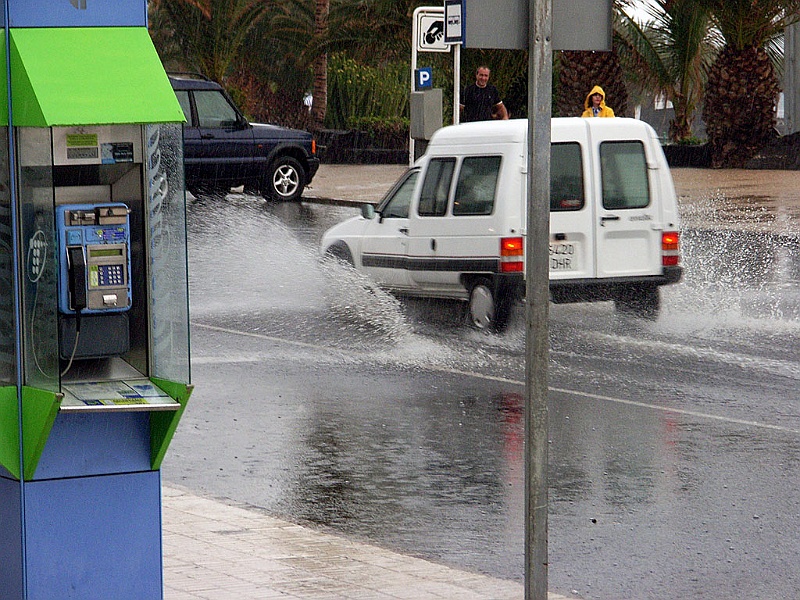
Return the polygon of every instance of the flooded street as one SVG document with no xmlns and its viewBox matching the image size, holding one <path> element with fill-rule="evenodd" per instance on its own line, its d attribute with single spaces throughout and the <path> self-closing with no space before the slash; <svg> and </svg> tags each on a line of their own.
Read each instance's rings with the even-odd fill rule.
<svg viewBox="0 0 800 600">
<path fill-rule="evenodd" d="M 521 305 L 503 335 L 489 335 L 466 328 L 459 303 L 399 301 L 348 269 L 318 261 L 317 244 L 324 229 L 358 212 L 356 208 L 314 204 L 273 204 L 250 196 L 191 200 L 189 226 L 194 395 L 162 469 L 165 481 L 406 553 L 466 569 L 520 581 L 523 576 L 523 461 L 524 327 Z M 790 598 L 800 593 L 796 564 L 800 535 L 791 525 L 800 515 L 800 348 L 800 242 L 798 234 L 800 176 L 794 172 L 694 172 L 678 168 L 674 174 L 684 220 L 682 245 L 685 280 L 662 290 L 662 313 L 655 323 L 616 313 L 611 302 L 550 306 L 550 590 L 575 598 Z"/>
</svg>

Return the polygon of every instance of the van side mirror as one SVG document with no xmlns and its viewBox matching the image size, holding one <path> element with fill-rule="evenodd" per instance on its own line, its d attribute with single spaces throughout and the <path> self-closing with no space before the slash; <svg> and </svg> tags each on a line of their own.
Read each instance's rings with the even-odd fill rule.
<svg viewBox="0 0 800 600">
<path fill-rule="evenodd" d="M 370 220 L 374 218 L 376 214 L 375 207 L 371 204 L 367 203 L 361 205 L 361 216 L 365 219 Z"/>
</svg>

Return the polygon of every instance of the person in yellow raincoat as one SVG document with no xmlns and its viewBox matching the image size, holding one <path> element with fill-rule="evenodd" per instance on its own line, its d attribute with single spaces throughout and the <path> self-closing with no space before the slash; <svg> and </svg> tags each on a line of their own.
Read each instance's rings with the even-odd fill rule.
<svg viewBox="0 0 800 600">
<path fill-rule="evenodd" d="M 596 85 L 592 89 L 587 96 L 584 103 L 585 110 L 582 114 L 582 117 L 614 117 L 615 115 L 613 110 L 605 104 L 605 94 L 602 88 Z"/>
</svg>

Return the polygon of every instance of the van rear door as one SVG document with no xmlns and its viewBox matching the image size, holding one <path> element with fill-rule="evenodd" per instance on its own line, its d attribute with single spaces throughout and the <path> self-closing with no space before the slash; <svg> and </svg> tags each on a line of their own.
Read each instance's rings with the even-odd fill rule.
<svg viewBox="0 0 800 600">
<path fill-rule="evenodd" d="M 586 120 L 582 119 L 554 120 L 551 134 L 550 193 L 550 242 L 549 271 L 551 280 L 563 280 L 592 278 L 596 276 L 595 245 L 596 202 L 592 200 L 596 195 L 596 184 L 592 174 L 592 157 Z"/>
<path fill-rule="evenodd" d="M 663 228 L 659 200 L 651 181 L 655 182 L 657 159 L 648 155 L 649 148 L 645 136 L 639 136 L 634 130 L 629 137 L 618 128 L 596 127 L 592 130 L 592 144 L 599 166 L 595 179 L 598 191 L 595 197 L 597 204 L 597 263 L 596 278 L 632 277 L 661 274 L 661 232 Z"/>
</svg>

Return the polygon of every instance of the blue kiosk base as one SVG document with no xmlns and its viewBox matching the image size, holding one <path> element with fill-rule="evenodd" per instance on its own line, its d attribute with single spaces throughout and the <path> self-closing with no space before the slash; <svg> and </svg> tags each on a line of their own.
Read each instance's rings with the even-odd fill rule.
<svg viewBox="0 0 800 600">
<path fill-rule="evenodd" d="M 5 558 L 0 562 L 0 582 L 3 598 L 10 600 L 96 599 L 137 600 L 159 599 L 163 597 L 160 507 L 160 471 L 36 481 L 24 483 L 25 532 L 21 528 L 22 482 L 0 477 L 0 524 L 0 543 Z M 22 574 L 23 552 L 26 568 Z"/>
<path fill-rule="evenodd" d="M 35 478 L 23 482 L 0 469 L 0 595 L 3 600 L 160 600 L 163 596 L 160 471 L 151 467 L 151 414 L 146 412 L 62 413 L 56 418 L 38 465 Z"/>
</svg>

